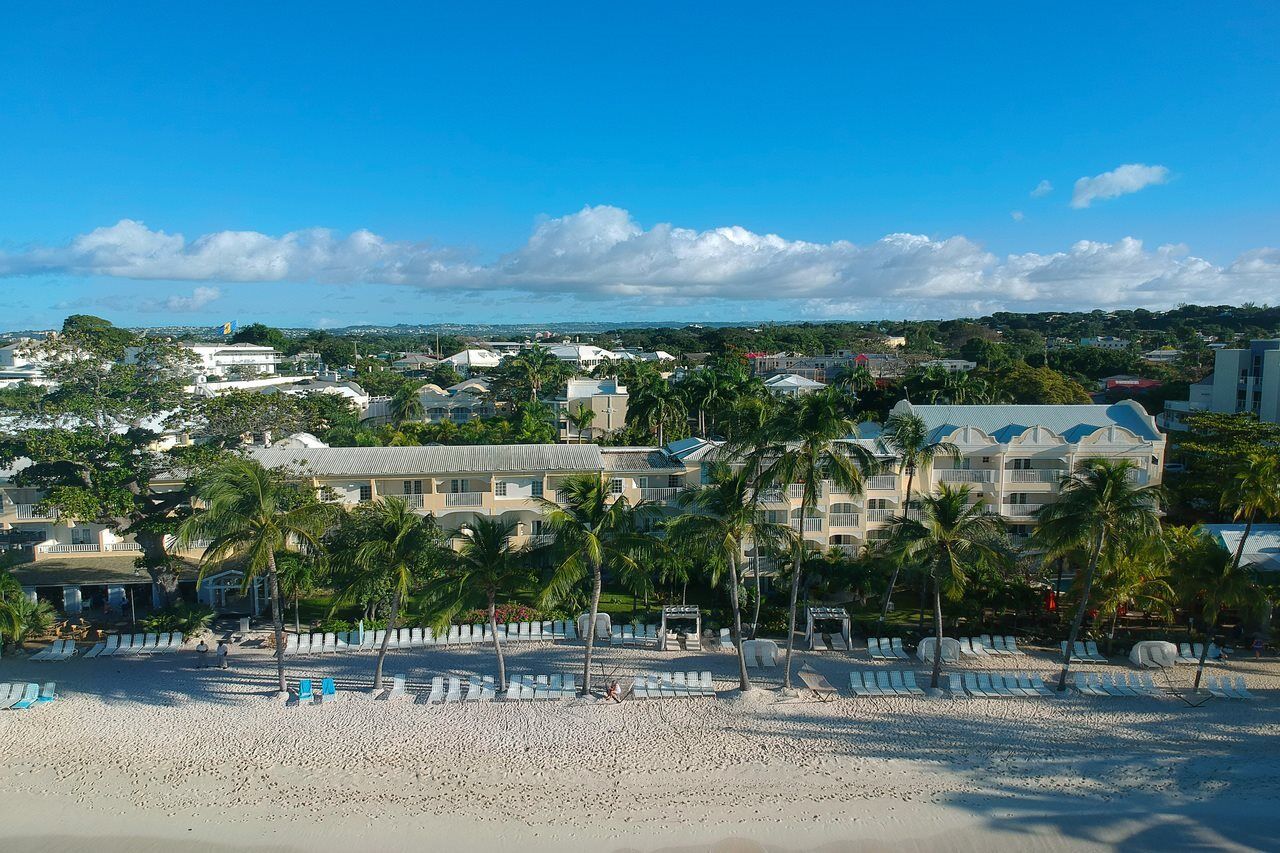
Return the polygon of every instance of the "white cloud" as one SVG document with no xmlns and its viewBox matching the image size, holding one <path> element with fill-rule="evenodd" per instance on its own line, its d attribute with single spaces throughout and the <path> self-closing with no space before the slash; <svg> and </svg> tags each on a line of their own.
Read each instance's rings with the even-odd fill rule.
<svg viewBox="0 0 1280 853">
<path fill-rule="evenodd" d="M 472 262 L 446 246 L 390 241 L 364 230 L 343 237 L 319 228 L 274 237 L 252 232 L 219 232 L 188 241 L 129 220 L 78 237 L 63 247 L 40 247 L 0 256 L 0 275 L 53 274 L 199 282 L 271 281 L 407 285 L 453 293 L 453 298 L 497 292 L 537 294 L 539 307 L 554 298 L 608 300 L 623 311 L 682 305 L 723 314 L 729 303 L 783 303 L 808 313 L 832 315 L 939 316 L 999 310 L 1050 310 L 1118 306 L 1161 308 L 1185 302 L 1271 302 L 1280 286 L 1280 248 L 1257 248 L 1224 267 L 1191 255 L 1185 247 L 1148 248 L 1132 237 L 1112 243 L 1079 242 L 1062 252 L 1013 254 L 1000 259 L 964 235 L 943 238 L 893 233 L 868 244 L 804 242 L 733 226 L 700 231 L 661 223 L 645 229 L 623 209 L 599 205 L 538 223 L 526 243 L 488 263 Z M 205 286 L 158 303 L 172 312 L 197 310 L 222 295 L 216 287 Z"/>
<path fill-rule="evenodd" d="M 1040 181 L 1034 189 L 1028 194 L 1033 198 L 1040 198 L 1049 194 L 1053 191 L 1053 187 L 1050 181 L 1046 179 Z"/>
<path fill-rule="evenodd" d="M 1113 198 L 1137 192 L 1148 186 L 1167 183 L 1170 171 L 1162 165 L 1150 166 L 1143 164 L 1126 164 L 1092 177 L 1082 177 L 1075 182 L 1071 204 L 1073 208 L 1088 208 L 1094 200 Z"/>
<path fill-rule="evenodd" d="M 1024 218 L 1024 213 L 1020 210 L 1013 210 L 1010 214 L 1012 220 L 1016 222 L 1021 222 Z"/>
</svg>

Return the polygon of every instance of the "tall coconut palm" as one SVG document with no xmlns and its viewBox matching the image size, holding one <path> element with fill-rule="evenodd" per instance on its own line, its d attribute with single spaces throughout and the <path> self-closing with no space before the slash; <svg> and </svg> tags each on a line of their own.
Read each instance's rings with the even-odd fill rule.
<svg viewBox="0 0 1280 853">
<path fill-rule="evenodd" d="M 425 416 L 425 411 L 419 391 L 420 385 L 411 383 L 402 386 L 395 392 L 389 406 L 389 412 L 392 422 L 398 425 L 411 421 L 421 420 Z"/>
<path fill-rule="evenodd" d="M 935 690 L 940 685 L 943 636 L 942 595 L 957 599 L 961 596 L 971 575 L 981 566 L 1001 563 L 1007 556 L 1007 532 L 1002 518 L 988 511 L 981 503 L 970 503 L 970 487 L 964 484 L 957 488 L 943 482 L 937 494 L 922 497 L 919 520 L 905 515 L 892 518 L 890 525 L 890 547 L 927 571 L 933 589 L 935 645 L 931 685 Z"/>
<path fill-rule="evenodd" d="M 929 430 L 923 417 L 913 412 L 893 412 L 887 419 L 878 442 L 879 448 L 898 459 L 907 475 L 905 510 L 911 510 L 915 477 L 920 468 L 932 465 L 935 458 L 943 455 L 957 460 L 960 456 L 959 447 L 950 442 L 940 440 Z M 901 561 L 894 561 L 893 571 L 884 595 L 876 633 L 884 623 L 901 567 Z"/>
<path fill-rule="evenodd" d="M 1109 548 L 1121 554 L 1160 539 L 1159 492 L 1157 487 L 1135 485 L 1137 468 L 1130 460 L 1085 459 L 1061 480 L 1058 500 L 1041 508 L 1036 514 L 1038 525 L 1031 541 L 1045 552 L 1046 561 L 1078 549 L 1089 555 L 1078 606 L 1069 633 L 1057 690 L 1065 691 L 1072 653 L 1085 617 L 1097 568 Z"/>
<path fill-rule="evenodd" d="M 3 646 L 5 639 L 14 640 L 22 633 L 22 619 L 19 601 L 22 596 L 21 584 L 7 571 L 0 570 L 0 646 Z"/>
<path fill-rule="evenodd" d="M 499 691 L 506 688 L 505 658 L 498 631 L 496 610 L 499 597 L 511 597 L 534 581 L 535 575 L 529 561 L 530 549 L 512 543 L 518 525 L 496 518 L 479 516 L 449 534 L 462 543 L 456 551 L 449 550 L 442 553 L 440 566 L 424 602 L 438 632 L 454 622 L 459 614 L 472 609 L 486 609 L 497 663 Z"/>
<path fill-rule="evenodd" d="M 583 695 L 589 695 L 591 690 L 591 664 L 604 566 L 628 566 L 637 571 L 639 561 L 655 547 L 654 539 L 639 530 L 645 521 L 656 514 L 657 508 L 642 501 L 633 507 L 625 496 L 611 495 L 609 484 L 597 475 L 584 474 L 566 477 L 557 489 L 558 504 L 541 498 L 545 524 L 553 538 L 556 563 L 551 579 L 541 598 L 546 607 L 568 597 L 574 588 L 586 578 L 591 578 L 589 621 L 586 627 L 583 679 Z"/>
<path fill-rule="evenodd" d="M 277 557 L 277 568 L 282 596 L 292 600 L 295 618 L 295 632 L 300 634 L 300 597 L 315 590 L 323 573 L 321 561 L 317 556 L 311 556 L 291 553 Z"/>
<path fill-rule="evenodd" d="M 439 527 L 433 517 L 421 515 L 410 509 L 406 501 L 397 497 L 385 497 L 366 509 L 371 523 L 370 536 L 354 547 L 354 552 L 346 556 L 350 563 L 368 574 L 382 576 L 388 581 L 392 595 L 386 628 L 376 661 L 373 690 L 381 690 L 384 664 L 392 633 L 398 629 L 402 606 L 416 584 L 435 563 L 441 548 Z"/>
<path fill-rule="evenodd" d="M 734 634 L 740 672 L 740 686 L 744 692 L 752 689 L 742 648 L 743 637 L 739 590 L 742 581 L 741 560 L 745 543 L 750 542 L 758 548 L 793 539 L 791 527 L 769 521 L 756 507 L 752 475 L 745 469 L 733 470 L 723 463 L 713 463 L 708 473 L 709 484 L 680 492 L 677 502 L 684 512 L 667 524 L 669 543 L 674 547 L 690 546 L 694 551 L 708 556 L 712 586 L 717 585 L 723 576 L 728 591 L 734 622 Z"/>
<path fill-rule="evenodd" d="M 585 443 L 583 436 L 590 428 L 597 414 L 589 405 L 582 403 L 573 411 L 568 412 L 566 416 L 568 421 L 578 433 L 578 443 Z"/>
<path fill-rule="evenodd" d="M 276 554 L 291 550 L 314 554 L 320 550 L 320 539 L 332 517 L 331 509 L 286 481 L 281 472 L 266 468 L 254 460 L 234 458 L 219 463 L 199 479 L 195 493 L 204 506 L 180 524 L 177 536 L 178 550 L 190 548 L 196 540 L 209 539 L 200 562 L 200 579 L 210 567 L 236 562 L 243 571 L 246 585 L 264 573 L 267 577 L 275 639 L 279 692 L 285 693 L 283 612 Z"/>
<path fill-rule="evenodd" d="M 758 469 L 760 486 L 781 488 L 799 484 L 801 493 L 798 524 L 802 538 L 804 522 L 816 508 L 825 480 L 853 496 L 863 492 L 863 476 L 876 473 L 881 466 L 875 455 L 857 443 L 845 440 L 855 433 L 857 424 L 851 415 L 853 398 L 836 388 L 829 388 L 790 400 L 765 425 L 760 435 L 754 438 L 745 454 L 749 464 Z M 785 671 L 783 675 L 783 690 L 791 690 L 791 662 L 793 653 L 797 603 L 802 569 L 799 558 L 794 563 L 790 598 Z M 742 448 L 731 448 L 731 453 L 740 453 Z"/>
<path fill-rule="evenodd" d="M 522 383 L 528 387 L 530 392 L 530 401 L 537 400 L 545 384 L 558 378 L 565 372 L 565 365 L 548 349 L 539 345 L 535 345 L 509 360 L 509 368 L 519 376 Z"/>
<path fill-rule="evenodd" d="M 673 427 L 685 423 L 686 409 L 684 402 L 667 381 L 654 371 L 640 375 L 637 383 L 630 388 L 627 417 L 629 423 L 638 425 L 648 433 L 655 436 L 658 446 L 665 445 L 668 431 Z"/>
</svg>

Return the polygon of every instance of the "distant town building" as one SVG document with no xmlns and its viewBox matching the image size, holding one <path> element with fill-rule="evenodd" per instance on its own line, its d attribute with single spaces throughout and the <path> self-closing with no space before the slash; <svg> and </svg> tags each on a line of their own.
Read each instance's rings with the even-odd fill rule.
<svg viewBox="0 0 1280 853">
<path fill-rule="evenodd" d="M 1173 348 L 1161 348 L 1147 352 L 1142 355 L 1142 360 L 1149 363 L 1160 364 L 1174 364 L 1182 354 L 1180 350 Z"/>
<path fill-rule="evenodd" d="M 626 387 L 619 384 L 616 378 L 600 379 L 575 378 L 568 380 L 563 394 L 551 402 L 558 410 L 560 438 L 564 441 L 590 441 L 617 431 L 625 426 L 629 396 Z M 590 423 L 580 429 L 567 417 L 585 408 L 595 413 Z"/>
<path fill-rule="evenodd" d="M 795 374 L 777 374 L 764 381 L 765 389 L 778 396 L 793 397 L 815 392 L 824 388 L 826 384 Z"/>
<path fill-rule="evenodd" d="M 1208 377 L 1192 385 L 1188 401 L 1167 401 L 1159 424 L 1166 429 L 1184 429 L 1184 416 L 1197 411 L 1224 413 L 1251 412 L 1264 422 L 1280 423 L 1280 339 L 1253 340 L 1248 349 L 1220 349 L 1215 352 L 1214 370 Z"/>
<path fill-rule="evenodd" d="M 1109 336 L 1099 336 L 1101 337 L 1083 338 L 1079 339 L 1079 345 L 1083 347 L 1095 348 L 1111 350 L 1123 350 L 1128 348 L 1131 342 L 1126 339 Z"/>
<path fill-rule="evenodd" d="M 246 343 L 231 343 L 225 344 L 185 342 L 178 344 L 194 355 L 197 362 L 193 368 L 195 373 L 209 378 L 218 377 L 230 379 L 239 379 L 274 375 L 283 358 L 281 353 L 269 346 Z M 136 363 L 143 347 L 126 347 L 125 363 Z"/>
<path fill-rule="evenodd" d="M 468 376 L 474 371 L 481 371 L 497 367 L 501 363 L 502 357 L 498 353 L 484 349 L 467 349 L 443 359 L 443 363 L 448 364 L 464 376 Z"/>
<path fill-rule="evenodd" d="M 940 368 L 950 373 L 969 372 L 977 368 L 977 362 L 960 359 L 935 359 L 927 361 L 921 363 L 920 366 L 924 368 Z"/>
</svg>

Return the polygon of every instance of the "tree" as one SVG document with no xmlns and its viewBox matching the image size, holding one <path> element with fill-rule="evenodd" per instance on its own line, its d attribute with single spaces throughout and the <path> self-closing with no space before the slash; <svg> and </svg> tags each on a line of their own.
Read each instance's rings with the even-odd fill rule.
<svg viewBox="0 0 1280 853">
<path fill-rule="evenodd" d="M 912 506 L 913 489 L 915 476 L 920 467 L 931 465 L 936 457 L 943 455 L 958 459 L 960 455 L 959 447 L 950 442 L 936 440 L 921 416 L 912 412 L 893 412 L 887 420 L 878 443 L 880 448 L 900 460 L 907 476 L 904 514 L 908 514 Z M 877 627 L 877 631 L 884 622 L 901 566 L 901 561 L 894 561 L 893 572 L 885 592 Z"/>
<path fill-rule="evenodd" d="M 747 469 L 733 470 L 721 462 L 711 465 L 708 485 L 682 491 L 677 500 L 685 512 L 667 524 L 669 543 L 682 550 L 686 546 L 707 557 L 712 587 L 724 577 L 733 616 L 735 644 L 738 656 L 741 689 L 745 692 L 752 689 L 742 648 L 743 639 L 739 589 L 742 581 L 741 560 L 745 544 L 749 541 L 758 547 L 786 542 L 794 537 L 788 526 L 768 521 L 757 509 L 751 473 Z"/>
<path fill-rule="evenodd" d="M 283 612 L 276 554 L 294 549 L 305 554 L 319 552 L 321 537 L 331 518 L 330 508 L 299 487 L 286 482 L 284 471 L 268 469 L 251 459 L 233 458 L 221 462 L 198 481 L 196 493 L 205 508 L 181 522 L 177 536 L 179 547 L 188 548 L 198 539 L 210 540 L 200 561 L 200 578 L 210 568 L 233 562 L 242 568 L 246 585 L 265 572 L 267 576 L 275 638 L 279 691 L 285 693 Z"/>
<path fill-rule="evenodd" d="M 1154 540 L 1125 553 L 1109 551 L 1100 563 L 1094 598 L 1099 616 L 1111 616 L 1110 640 L 1113 641 L 1119 617 L 1125 609 L 1131 606 L 1140 606 L 1145 612 L 1168 615 L 1175 599 L 1174 591 L 1170 583 L 1170 572 L 1167 547 L 1164 541 Z"/>
<path fill-rule="evenodd" d="M 584 443 L 583 435 L 585 431 L 589 430 L 592 422 L 595 420 L 596 412 L 589 405 L 582 403 L 573 411 L 567 412 L 566 417 L 569 422 L 577 432 L 579 443 Z"/>
<path fill-rule="evenodd" d="M 936 690 L 940 684 L 943 634 L 942 599 L 944 594 L 955 601 L 960 598 L 972 574 L 982 566 L 1002 562 L 1007 556 L 1005 525 L 1000 517 L 986 510 L 982 502 L 970 503 L 971 489 L 966 485 L 955 488 L 943 482 L 937 494 L 922 498 L 919 520 L 905 515 L 894 517 L 889 526 L 891 549 L 920 564 L 926 569 L 932 582 L 934 605 L 935 646 L 931 685 Z"/>
<path fill-rule="evenodd" d="M 23 627 L 22 611 L 19 603 L 23 596 L 21 587 L 17 580 L 6 570 L 0 569 L 0 647 L 2 647 L 6 638 L 15 641 L 21 635 Z"/>
<path fill-rule="evenodd" d="M 426 599 L 428 613 L 432 615 L 436 631 L 442 631 L 460 614 L 471 609 L 486 608 L 498 669 L 498 690 L 504 690 L 507 683 L 504 654 L 498 631 L 496 612 L 498 597 L 511 597 L 535 579 L 529 563 L 529 549 L 512 543 L 516 523 L 478 515 L 474 520 L 457 529 L 450 536 L 461 541 L 459 550 L 442 552 L 441 565 Z"/>
<path fill-rule="evenodd" d="M 1023 362 L 1018 362 L 998 374 L 997 384 L 1000 391 L 1014 403 L 1033 404 L 1078 404 L 1091 402 L 1087 390 L 1077 382 L 1051 368 L 1043 367 L 1033 368 Z"/>
<path fill-rule="evenodd" d="M 496 397 L 514 402 L 519 400 L 536 401 L 546 386 L 561 383 L 571 375 L 572 369 L 546 348 L 537 344 L 503 361 L 490 375 L 493 381 L 493 391 Z"/>
<path fill-rule="evenodd" d="M 637 376 L 638 381 L 630 386 L 627 416 L 628 424 L 636 424 L 649 434 L 655 436 L 658 446 L 665 446 L 671 431 L 676 431 L 680 437 L 687 433 L 686 407 L 679 395 L 675 393 L 667 381 L 654 371 Z"/>
<path fill-rule="evenodd" d="M 589 577 L 591 581 L 589 620 L 586 631 L 583 678 L 583 696 L 591 693 L 591 663 L 604 567 L 637 564 L 639 559 L 654 550 L 654 541 L 638 529 L 642 523 L 656 514 L 656 508 L 644 502 L 632 506 L 626 496 L 611 496 L 608 484 L 597 475 L 583 474 L 566 477 L 558 488 L 559 504 L 539 498 L 545 516 L 545 525 L 553 536 L 556 561 L 551 579 L 542 597 L 543 603 L 550 604 L 568 597 L 574 587 Z"/>
<path fill-rule="evenodd" d="M 851 415 L 852 398 L 837 388 L 829 388 L 792 399 L 771 418 L 747 453 L 749 463 L 758 469 L 761 487 L 784 488 L 793 484 L 801 485 L 799 533 L 802 538 L 804 521 L 814 511 L 825 480 L 853 496 L 863 493 L 863 475 L 879 471 L 880 463 L 870 451 L 847 439 L 856 433 L 857 424 Z M 797 562 L 794 569 L 790 599 L 785 672 L 783 676 L 783 690 L 791 690 L 791 668 L 801 567 Z M 731 454 L 740 453 L 731 447 Z"/>
<path fill-rule="evenodd" d="M 282 597 L 292 599 L 295 613 L 295 633 L 300 633 L 300 599 L 303 595 L 314 591 L 318 585 L 323 574 L 319 557 L 288 552 L 277 555 L 277 567 Z"/>
<path fill-rule="evenodd" d="M 1259 448 L 1280 447 L 1280 425 L 1260 421 L 1250 413 L 1228 414 L 1196 411 L 1185 418 L 1186 431 L 1179 433 L 1175 457 L 1186 465 L 1186 473 L 1170 475 L 1168 488 L 1179 497 L 1179 503 L 1188 508 L 1193 519 L 1211 517 L 1222 509 L 1222 495 L 1234 486 L 1233 481 L 1241 460 Z"/>
<path fill-rule="evenodd" d="M 1061 480 L 1058 500 L 1041 508 L 1036 515 L 1038 526 L 1032 537 L 1033 546 L 1044 549 L 1046 562 L 1077 549 L 1087 553 L 1088 559 L 1076 614 L 1071 625 L 1057 690 L 1064 692 L 1074 645 L 1078 638 L 1089 603 L 1094 578 L 1100 561 L 1109 548 L 1119 554 L 1138 549 L 1143 543 L 1160 539 L 1159 491 L 1156 487 L 1135 485 L 1136 467 L 1130 460 L 1084 459 Z"/>
<path fill-rule="evenodd" d="M 392 422 L 398 425 L 410 421 L 419 421 L 424 417 L 425 411 L 419 392 L 419 386 L 415 383 L 408 383 L 401 386 L 395 393 L 390 401 L 389 412 Z"/>
<path fill-rule="evenodd" d="M 245 343 L 268 346 L 282 352 L 288 348 L 288 340 L 279 329 L 255 322 L 238 329 L 232 337 L 231 343 Z"/>
<path fill-rule="evenodd" d="M 392 592 L 386 628 L 375 666 L 373 690 L 381 690 L 384 663 L 392 632 L 398 630 L 402 606 L 416 584 L 433 564 L 440 547 L 439 529 L 433 517 L 415 513 L 402 498 L 384 497 L 365 509 L 370 523 L 370 536 L 356 545 L 353 553 L 347 555 L 349 563 L 370 575 L 382 576 Z"/>
</svg>

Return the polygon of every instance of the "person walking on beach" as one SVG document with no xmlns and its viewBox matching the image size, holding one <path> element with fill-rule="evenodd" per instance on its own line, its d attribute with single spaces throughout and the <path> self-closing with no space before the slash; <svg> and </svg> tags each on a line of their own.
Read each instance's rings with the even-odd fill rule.
<svg viewBox="0 0 1280 853">
<path fill-rule="evenodd" d="M 228 664 L 229 644 L 224 640 L 219 642 L 216 652 L 218 658 L 219 668 L 224 669 L 228 669 Z"/>
<path fill-rule="evenodd" d="M 1252 644 L 1252 648 L 1256 659 L 1261 657 L 1264 647 L 1264 643 L 1261 637 L 1259 636 L 1254 639 Z"/>
<path fill-rule="evenodd" d="M 203 637 L 196 648 L 196 652 L 198 653 L 199 668 L 203 668 L 206 666 L 207 660 L 208 647 Z"/>
</svg>

